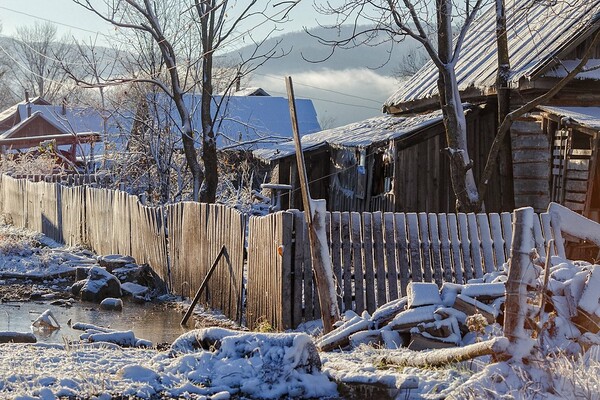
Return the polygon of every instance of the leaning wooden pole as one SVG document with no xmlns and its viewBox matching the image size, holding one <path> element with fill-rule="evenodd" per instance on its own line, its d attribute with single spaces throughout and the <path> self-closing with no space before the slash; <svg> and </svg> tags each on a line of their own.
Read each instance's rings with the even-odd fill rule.
<svg viewBox="0 0 600 400">
<path fill-rule="evenodd" d="M 324 333 L 328 333 L 333 330 L 333 323 L 339 319 L 339 310 L 337 304 L 333 274 L 325 230 L 325 213 L 324 200 L 311 200 L 306 170 L 299 132 L 293 87 L 291 76 L 286 78 L 286 82 L 291 120 L 296 152 L 296 158 L 299 175 L 305 217 L 308 227 L 313 271 L 317 287 Z"/>
</svg>

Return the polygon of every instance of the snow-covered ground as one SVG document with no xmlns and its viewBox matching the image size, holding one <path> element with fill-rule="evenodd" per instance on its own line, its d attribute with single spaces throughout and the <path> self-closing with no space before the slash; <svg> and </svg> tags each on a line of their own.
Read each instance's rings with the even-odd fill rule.
<svg viewBox="0 0 600 400">
<path fill-rule="evenodd" d="M 361 345 L 350 351 L 317 352 L 312 335 L 299 332 L 275 335 L 211 328 L 182 334 L 167 350 L 139 347 L 122 347 L 113 343 L 95 342 L 15 344 L 0 344 L 0 399 L 19 399 L 95 398 L 108 400 L 113 396 L 140 398 L 209 398 L 213 399 L 242 398 L 389 398 L 410 399 L 479 398 L 600 399 L 600 346 L 592 346 L 582 358 L 575 359 L 565 356 L 535 359 L 528 364 L 503 362 L 492 363 L 489 356 L 444 367 L 419 368 L 387 364 L 385 358 L 410 352 L 406 349 L 393 350 Z M 79 249 L 65 249 L 54 244 L 50 247 L 39 245 L 46 242 L 42 237 L 2 226 L 0 230 L 0 274 L 17 275 L 33 274 L 41 280 L 46 272 L 51 275 L 67 272 L 73 256 L 88 257 Z M 104 332 L 105 337 L 131 338 L 133 334 Z M 0 286 L 6 284 L 5 278 L 0 278 Z M 54 280 L 48 279 L 46 285 L 52 285 Z"/>
</svg>

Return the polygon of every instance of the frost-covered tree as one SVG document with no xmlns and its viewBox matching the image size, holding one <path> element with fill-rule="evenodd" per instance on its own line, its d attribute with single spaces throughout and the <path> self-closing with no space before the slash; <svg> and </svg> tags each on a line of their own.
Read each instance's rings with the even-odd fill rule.
<svg viewBox="0 0 600 400">
<path fill-rule="evenodd" d="M 22 93 L 27 89 L 33 96 L 41 96 L 50 102 L 57 101 L 68 91 L 66 74 L 60 66 L 62 62 L 66 61 L 71 57 L 69 44 L 65 38 L 59 38 L 56 26 L 49 22 L 41 23 L 36 22 L 33 26 L 22 26 L 17 28 L 15 36 L 11 42 L 9 54 L 5 55 L 10 66 L 11 78 L 14 82 L 13 90 Z"/>
<path fill-rule="evenodd" d="M 120 82 L 140 82 L 149 83 L 159 88 L 174 104 L 179 120 L 183 150 L 193 183 L 192 199 L 207 202 L 215 202 L 218 179 L 215 127 L 217 123 L 214 110 L 220 106 L 214 97 L 214 60 L 217 54 L 237 41 L 250 40 L 255 44 L 256 50 L 248 60 L 241 60 L 235 77 L 250 73 L 258 65 L 276 54 L 274 49 L 260 49 L 264 40 L 253 40 L 251 30 L 257 23 L 280 22 L 287 20 L 287 10 L 295 4 L 288 2 L 279 3 L 272 8 L 269 1 L 252 0 L 242 4 L 226 0 L 162 0 L 106 0 L 102 1 L 72 0 L 130 35 L 132 42 L 150 45 L 158 50 L 161 69 L 150 74 L 141 72 L 125 78 Z M 202 124 L 200 132 L 195 132 L 192 125 L 192 110 L 183 96 L 196 91 L 202 94 L 200 110 Z M 196 142 L 200 143 L 201 164 L 198 159 Z M 235 84 L 233 80 L 225 87 L 230 88 Z"/>
<path fill-rule="evenodd" d="M 456 64 L 460 56 L 465 35 L 474 18 L 487 0 L 456 2 L 452 0 L 346 0 L 338 3 L 315 4 L 316 9 L 322 14 L 337 16 L 337 22 L 330 27 L 337 28 L 343 24 L 352 23 L 356 28 L 350 37 L 322 41 L 334 48 L 352 46 L 381 44 L 381 33 L 387 34 L 386 43 L 395 44 L 409 37 L 419 42 L 439 72 L 438 84 L 440 104 L 443 110 L 452 185 L 457 198 L 457 210 L 470 211 L 480 208 L 480 199 L 467 146 L 467 127 L 455 72 Z M 365 24 L 369 24 L 369 28 L 361 29 Z"/>
</svg>

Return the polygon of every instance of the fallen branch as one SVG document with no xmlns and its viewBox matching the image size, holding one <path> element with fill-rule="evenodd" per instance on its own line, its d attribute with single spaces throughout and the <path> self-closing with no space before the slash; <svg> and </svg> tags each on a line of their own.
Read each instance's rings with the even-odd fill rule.
<svg viewBox="0 0 600 400">
<path fill-rule="evenodd" d="M 400 355 L 386 356 L 381 359 L 381 363 L 414 367 L 439 366 L 469 360 L 480 356 L 505 353 L 510 342 L 504 337 L 498 337 L 490 340 L 469 345 L 463 347 L 439 349 L 425 352 L 417 351 L 405 351 Z"/>
</svg>

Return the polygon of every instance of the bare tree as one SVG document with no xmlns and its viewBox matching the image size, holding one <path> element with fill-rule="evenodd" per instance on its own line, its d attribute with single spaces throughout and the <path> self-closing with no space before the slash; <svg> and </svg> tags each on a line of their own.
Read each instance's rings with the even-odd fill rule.
<svg viewBox="0 0 600 400">
<path fill-rule="evenodd" d="M 58 37 L 57 28 L 49 22 L 43 23 L 36 22 L 33 26 L 26 26 L 18 27 L 10 50 L 5 52 L 5 56 L 10 60 L 11 70 L 11 76 L 21 93 L 28 89 L 33 95 L 45 97 L 48 101 L 58 100 L 65 89 L 64 85 L 67 79 L 66 75 L 60 66 L 61 62 L 65 62 L 70 56 L 70 48 L 66 40 Z"/>
<path fill-rule="evenodd" d="M 387 33 L 389 43 L 395 43 L 407 37 L 411 37 L 419 42 L 439 72 L 438 87 L 440 95 L 440 104 L 443 111 L 447 145 L 446 150 L 450 160 L 450 169 L 453 188 L 457 198 L 457 209 L 463 211 L 477 210 L 480 205 L 480 199 L 467 147 L 467 127 L 455 72 L 456 64 L 460 56 L 465 35 L 473 20 L 484 4 L 484 0 L 467 1 L 459 7 L 451 0 L 346 0 L 340 5 L 314 5 L 321 14 L 337 15 L 337 21 L 333 28 L 337 28 L 345 23 L 351 23 L 356 27 L 350 37 L 333 40 L 320 40 L 334 48 L 355 45 L 368 44 L 378 37 L 378 33 Z M 366 22 L 371 23 L 370 27 L 363 29 L 359 27 Z M 436 38 L 432 41 L 430 32 L 436 32 Z M 459 26 L 453 25 L 457 20 L 463 22 Z"/>
<path fill-rule="evenodd" d="M 215 54 L 243 35 L 238 32 L 246 27 L 245 37 L 252 39 L 251 31 L 253 21 L 257 19 L 280 22 L 287 18 L 287 11 L 294 3 L 281 3 L 277 12 L 267 13 L 270 3 L 252 0 L 240 8 L 238 3 L 225 0 L 160 1 L 156 0 L 106 0 L 102 2 L 93 2 L 89 0 L 72 0 L 78 4 L 119 28 L 132 32 L 139 38 L 138 42 L 157 49 L 161 57 L 158 70 L 118 80 L 111 80 L 113 84 L 125 82 L 143 82 L 150 83 L 160 88 L 175 106 L 181 128 L 182 146 L 193 181 L 192 198 L 206 202 L 215 202 L 218 179 L 215 128 L 216 122 L 214 109 L 222 105 L 215 99 L 213 87 Z M 202 124 L 200 135 L 202 166 L 199 161 L 195 145 L 196 140 L 192 122 L 192 110 L 183 97 L 188 93 L 192 93 L 199 84 L 202 97 L 200 111 Z M 274 55 L 274 48 L 263 52 L 256 50 L 251 60 L 242 60 L 236 75 L 248 74 L 261 63 L 251 65 L 259 59 L 265 60 Z M 200 71 L 200 80 L 194 80 L 194 71 Z M 264 40 L 254 42 L 258 50 Z M 157 53 L 145 52 L 150 57 Z M 233 81 L 227 87 L 233 86 Z"/>
</svg>

